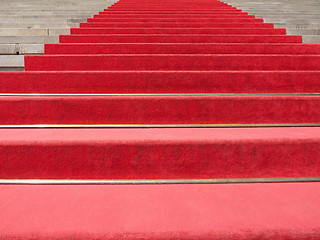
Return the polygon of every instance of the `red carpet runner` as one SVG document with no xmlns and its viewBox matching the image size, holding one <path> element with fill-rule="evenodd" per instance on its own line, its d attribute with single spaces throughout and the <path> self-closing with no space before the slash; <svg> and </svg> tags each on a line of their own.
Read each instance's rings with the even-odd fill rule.
<svg viewBox="0 0 320 240">
<path fill-rule="evenodd" d="M 0 239 L 208 239 L 320 239 L 320 183 L 310 181 L 320 181 L 320 45 L 302 44 L 302 36 L 288 36 L 285 29 L 274 29 L 273 25 L 222 2 L 214 0 L 163 0 L 122 0 L 72 30 L 70 35 L 61 35 L 59 44 L 45 44 L 45 55 L 25 56 L 25 72 L 0 72 L 0 180 L 2 184 L 0 188 Z M 70 185 L 71 183 L 132 183 L 125 186 Z M 239 183 L 229 184 L 131 185 L 137 183 Z M 42 186 L 12 185 L 19 183 L 57 183 L 69 185 Z"/>
</svg>

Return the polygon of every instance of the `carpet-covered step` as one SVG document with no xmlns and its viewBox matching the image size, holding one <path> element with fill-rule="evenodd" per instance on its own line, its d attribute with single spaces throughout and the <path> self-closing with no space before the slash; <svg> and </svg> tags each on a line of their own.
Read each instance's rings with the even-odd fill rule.
<svg viewBox="0 0 320 240">
<path fill-rule="evenodd" d="M 176 18 L 88 18 L 87 21 L 88 23 L 93 22 L 105 22 L 109 23 L 122 22 L 128 23 L 132 22 L 137 23 L 139 22 L 144 23 L 155 23 L 160 22 L 167 23 L 165 22 L 172 23 L 200 23 L 198 22 L 205 23 L 221 23 L 219 22 L 228 23 L 262 23 L 264 19 L 250 18 L 190 18 L 186 19 Z"/>
<path fill-rule="evenodd" d="M 134 54 L 145 54 L 149 53 L 158 54 L 193 54 L 242 54 L 308 54 L 315 55 L 320 53 L 320 45 L 312 44 L 263 44 L 249 43 L 245 44 L 233 43 L 60 43 L 58 44 L 45 44 L 45 53 L 48 54 L 123 54 L 127 53 Z"/>
<path fill-rule="evenodd" d="M 246 240 L 258 239 L 269 240 L 315 240 L 320 239 L 319 203 L 320 189 L 320 183 L 286 183 L 282 184 L 269 183 L 265 184 L 245 184 L 169 185 L 137 185 L 115 186 L 87 185 L 76 186 L 72 185 L 64 186 L 53 185 L 49 186 L 5 185 L 0 186 L 1 195 L 0 206 L 0 220 L 2 228 L 0 238 L 8 240 L 43 239 L 55 239 L 59 240 L 76 239 L 80 240 L 93 239 L 100 240 L 123 239 L 127 240 L 156 239 L 175 239 L 188 240 L 192 239 L 207 240 L 237 239 Z"/>
<path fill-rule="evenodd" d="M 246 44 L 230 43 L 173 43 L 60 43 L 58 44 L 45 44 L 45 53 L 48 54 L 149 54 L 216 54 L 301 54 L 320 55 L 320 44 L 260 44 L 250 43 Z"/>
<path fill-rule="evenodd" d="M 170 7 L 159 7 L 155 8 L 149 7 L 132 7 L 121 6 L 117 7 L 111 7 L 106 10 L 109 11 L 132 11 L 130 12 L 137 11 L 172 11 L 170 12 L 177 11 L 201 11 L 220 10 L 236 10 L 236 8 L 235 7 L 223 6 L 213 6 L 209 7 L 203 6 L 188 8 L 190 7 L 178 7 L 174 6 Z"/>
<path fill-rule="evenodd" d="M 155 3 L 149 2 L 138 2 L 140 1 L 132 2 L 125 2 L 119 1 L 113 5 L 113 9 L 115 7 L 123 6 L 130 7 L 147 7 L 145 6 L 152 7 L 166 7 L 170 8 L 173 6 L 186 6 L 190 8 L 201 6 L 215 6 L 232 7 L 232 6 L 226 3 L 220 2 L 214 2 L 210 1 L 204 2 L 181 2 L 177 3 L 169 2 L 163 2 L 159 3 L 153 2 Z M 148 5 L 145 4 L 148 3 Z"/>
<path fill-rule="evenodd" d="M 302 43 L 302 36 L 298 35 L 257 35 L 227 34 L 223 35 L 209 34 L 76 34 L 78 35 L 72 34 L 74 35 L 60 35 L 59 38 L 60 43 Z"/>
<path fill-rule="evenodd" d="M 182 6 L 186 6 L 191 7 L 189 8 L 200 6 L 198 5 L 205 6 L 225 6 L 232 7 L 232 6 L 226 3 L 220 2 L 209 2 L 211 1 L 203 2 L 178 2 L 180 3 L 167 2 L 155 3 L 157 2 L 152 3 L 151 1 L 147 2 L 138 2 L 140 1 L 132 2 L 125 2 L 119 1 L 113 5 L 113 9 L 115 7 L 123 6 L 130 7 L 147 7 L 145 6 L 152 7 L 167 7 L 178 6 L 178 5 Z M 145 4 L 148 3 L 148 5 Z"/>
<path fill-rule="evenodd" d="M 90 22 L 86 23 L 80 23 L 80 27 L 89 28 L 87 27 L 100 28 L 108 28 L 113 27 L 122 28 L 126 27 L 139 28 L 273 28 L 273 23 L 227 23 L 223 22 L 219 23 L 204 23 L 200 22 L 194 23 L 193 22 L 187 23 L 175 23 L 157 22 L 153 23 L 133 22 L 111 22 L 107 23 L 103 22 Z"/>
<path fill-rule="evenodd" d="M 39 56 L 25 55 L 25 67 L 26 71 L 46 71 L 91 70 L 97 70 L 101 71 L 106 70 L 185 70 L 205 71 L 206 70 L 320 70 L 320 55 L 273 55 L 267 54 L 263 55 L 247 54 L 108 54 L 103 54 L 99 55 L 47 55 Z"/>
<path fill-rule="evenodd" d="M 284 178 L 319 177 L 320 141 L 320 127 L 288 127 L 283 128 L 163 128 L 107 129 L 0 129 L 0 155 L 2 160 L 0 164 L 0 179 L 212 179 L 241 178 Z"/>
<path fill-rule="evenodd" d="M 131 5 L 128 4 L 124 5 L 115 5 L 110 7 L 105 11 L 200 11 L 221 10 L 235 10 L 238 8 L 226 5 L 216 5 L 212 4 L 208 5 L 203 5 L 199 4 L 191 6 L 185 5 L 166 5 L 154 5 L 146 4 L 142 5 L 136 4 Z"/>
<path fill-rule="evenodd" d="M 124 6 L 129 6 L 131 7 L 135 6 L 144 7 L 148 6 L 153 7 L 163 7 L 182 6 L 187 6 L 191 8 L 191 7 L 198 6 L 226 6 L 230 7 L 232 6 L 228 4 L 223 2 L 215 1 L 217 2 L 212 1 L 208 1 L 190 2 L 183 2 L 185 1 L 179 2 L 154 2 L 150 1 L 144 2 L 137 1 L 133 2 L 119 1 L 113 5 L 113 7 Z M 148 3 L 148 5 L 145 4 Z"/>
<path fill-rule="evenodd" d="M 240 9 L 213 9 L 207 10 L 209 9 L 203 10 L 183 9 L 175 10 L 171 9 L 161 10 L 156 9 L 148 10 L 139 9 L 135 10 L 130 9 L 126 10 L 118 10 L 104 9 L 104 12 L 107 14 L 112 13 L 110 14 L 127 13 L 135 14 L 140 13 L 138 14 L 143 13 L 149 14 L 147 13 L 158 14 L 177 14 L 175 13 L 184 14 L 191 14 L 189 13 L 196 14 L 208 14 L 214 13 L 212 14 L 221 13 L 229 13 L 242 12 L 242 10 Z M 248 12 L 243 12 L 246 13 Z"/>
<path fill-rule="evenodd" d="M 170 2 L 164 3 L 166 2 L 161 3 L 157 2 L 138 2 L 140 1 L 133 2 L 119 1 L 111 6 L 107 7 L 111 9 L 126 7 L 139 8 L 151 8 L 149 9 L 158 8 L 185 8 L 185 7 L 189 9 L 200 7 L 204 7 L 225 8 L 236 8 L 226 3 L 220 2 L 212 2 L 206 1 L 208 2 L 192 2 L 194 3 L 186 2 L 174 2 L 168 3 Z"/>
<path fill-rule="evenodd" d="M 0 92 L 3 93 L 106 93 L 320 93 L 320 86 L 319 82 L 320 76 L 320 71 L 212 71 L 125 71 L 87 72 L 49 71 L 47 72 L 0 72 Z"/>
<path fill-rule="evenodd" d="M 163 10 L 168 11 L 184 10 L 188 10 L 192 9 L 194 11 L 199 11 L 204 10 L 206 11 L 219 9 L 217 10 L 224 9 L 230 10 L 232 9 L 236 9 L 236 7 L 233 7 L 225 5 L 224 6 L 220 5 L 216 5 L 202 6 L 204 5 L 198 6 L 176 6 L 178 5 L 168 7 L 166 6 L 152 6 L 146 5 L 142 6 L 136 5 L 131 6 L 121 5 L 123 6 L 118 5 L 114 5 L 114 6 L 108 8 L 108 11 L 120 11 L 122 10 L 127 11 L 125 10 L 133 11 L 137 10 L 139 11 L 143 10 L 152 11 L 156 10 L 159 11 Z"/>
<path fill-rule="evenodd" d="M 138 3 L 140 2 L 132 3 L 118 2 L 112 6 L 108 7 L 113 9 L 120 8 L 134 8 L 132 9 L 139 8 L 139 9 L 144 8 L 154 9 L 161 8 L 169 8 L 167 9 L 174 8 L 183 8 L 194 9 L 207 7 L 210 8 L 236 8 L 232 6 L 224 3 L 208 3 L 210 2 L 204 3 L 197 2 L 191 3 L 183 3 L 175 4 L 169 3 L 171 4 L 165 3 L 155 4 L 151 3 L 145 4 L 147 3 Z"/>
<path fill-rule="evenodd" d="M 71 28 L 70 30 L 71 34 L 211 34 L 224 35 L 228 34 L 233 35 L 239 34 L 240 35 L 286 35 L 286 29 L 282 28 L 272 29 L 273 28 L 267 29 L 257 29 L 253 28 L 249 29 L 244 29 L 246 28 L 241 29 L 233 28 L 235 29 L 227 28 Z"/>
<path fill-rule="evenodd" d="M 202 6 L 198 7 L 194 7 L 190 9 L 189 7 L 178 7 L 174 6 L 170 7 L 160 7 L 156 8 L 148 7 L 128 7 L 124 6 L 120 7 L 121 6 L 117 7 L 114 6 L 107 9 L 107 11 L 132 11 L 130 12 L 137 11 L 142 11 L 140 10 L 149 11 L 193 11 L 201 11 L 220 10 L 233 10 L 237 9 L 235 7 L 225 6 L 218 6 L 206 7 Z"/>
<path fill-rule="evenodd" d="M 61 94 L 53 95 L 39 95 L 35 94 L 27 95 L 0 95 L 0 104 L 2 111 L 2 115 L 0 119 L 0 125 L 47 124 L 293 124 L 306 123 L 311 124 L 320 123 L 320 95 L 312 95 L 254 94 L 203 94 L 146 94 L 130 95 L 126 94 L 96 95 L 65 95 Z"/>
<path fill-rule="evenodd" d="M 125 14 L 110 14 L 107 12 L 102 12 L 98 15 L 94 15 L 94 18 L 180 18 L 184 19 L 191 18 L 255 18 L 255 16 L 254 15 L 250 15 L 240 12 L 241 13 L 225 14 L 175 14 L 135 14 L 131 13 Z"/>
<path fill-rule="evenodd" d="M 100 11 L 99 14 L 100 15 L 116 16 L 121 15 L 134 15 L 132 16 L 140 15 L 145 17 L 148 16 L 157 16 L 161 17 L 162 16 L 164 17 L 169 15 L 172 16 L 172 15 L 182 17 L 186 17 L 190 15 L 200 16 L 204 16 L 208 15 L 212 16 L 225 15 L 232 15 L 236 16 L 243 15 L 248 15 L 248 12 L 244 12 L 240 10 L 236 9 L 234 10 L 221 10 L 201 11 L 194 11 L 188 10 L 190 11 L 141 11 L 143 10 L 137 11 Z"/>
</svg>

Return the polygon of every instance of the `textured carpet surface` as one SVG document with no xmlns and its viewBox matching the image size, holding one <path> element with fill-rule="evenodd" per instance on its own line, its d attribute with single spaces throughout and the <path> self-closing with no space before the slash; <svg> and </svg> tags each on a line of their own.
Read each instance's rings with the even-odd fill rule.
<svg viewBox="0 0 320 240">
<path fill-rule="evenodd" d="M 25 56 L 25 72 L 0 72 L 0 181 L 39 180 L 87 180 L 152 179 L 181 180 L 185 179 L 238 180 L 265 178 L 270 181 L 313 179 L 319 178 L 320 166 L 320 45 L 302 44 L 302 37 L 286 35 L 286 29 L 275 29 L 274 25 L 222 2 L 214 0 L 122 0 L 72 29 L 70 35 L 60 35 L 60 44 L 45 44 L 45 55 Z M 320 182 L 291 183 L 144 185 L 0 185 L 0 239 L 9 240 L 98 240 L 119 239 L 276 240 L 320 240 Z M 207 124 L 205 128 L 179 128 L 177 124 Z M 161 128 L 137 128 L 138 124 L 158 124 Z M 207 128 L 211 124 L 230 124 L 226 127 Z M 98 128 L 98 124 L 110 124 L 109 128 Z M 130 124 L 130 128 L 118 128 L 122 124 Z M 253 124 L 242 128 L 238 124 Z"/>
<path fill-rule="evenodd" d="M 81 130 L 73 129 L 65 130 L 61 129 L 43 130 L 0 130 L 1 143 L 0 148 L 3 158 L 0 164 L 0 178 L 13 179 L 35 179 L 39 178 L 46 179 L 52 178 L 57 179 L 160 179 L 224 178 L 313 177 L 318 176 L 320 169 L 319 161 L 320 157 L 320 128 L 237 128 L 167 129 L 99 129 L 94 130 L 86 129 Z"/>
<path fill-rule="evenodd" d="M 234 239 L 249 240 L 256 239 L 265 240 L 269 239 L 304 240 L 310 239 L 315 240 L 320 238 L 319 206 L 320 190 L 320 183 L 292 183 L 290 184 L 254 184 L 198 185 L 100 186 L 0 186 L 0 238 L 5 239 L 29 239 L 33 240 L 44 239 L 159 239 L 201 239 L 224 240 Z"/>
<path fill-rule="evenodd" d="M 320 93 L 320 87 L 319 81 L 320 77 L 320 71 L 60 71 L 31 71 L 27 72 L 0 72 L 0 93 L 108 93 L 194 93 Z"/>
</svg>

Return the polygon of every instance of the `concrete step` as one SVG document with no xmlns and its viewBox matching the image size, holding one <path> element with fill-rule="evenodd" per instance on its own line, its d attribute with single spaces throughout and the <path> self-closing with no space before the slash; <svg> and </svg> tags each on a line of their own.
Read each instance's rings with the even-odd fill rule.
<svg viewBox="0 0 320 240">
<path fill-rule="evenodd" d="M 40 43 L 41 44 L 0 44 L 0 55 L 15 55 L 34 54 L 40 54 L 44 53 L 44 44 Z"/>
<path fill-rule="evenodd" d="M 64 23 L 66 24 L 60 23 L 43 23 L 39 22 L 33 23 L 9 23 L 11 24 L 5 23 L 1 23 L 0 21 L 0 28 L 3 29 L 8 28 L 6 29 L 18 28 L 37 29 L 49 28 L 58 29 L 68 28 L 79 27 L 79 23 Z"/>
<path fill-rule="evenodd" d="M 27 36 L 31 35 L 38 36 L 58 35 L 63 34 L 68 34 L 70 33 L 70 29 L 66 28 L 62 29 L 52 29 L 48 28 L 38 29 L 16 28 L 18 29 L 12 28 L 0 28 L 0 36 Z"/>
<path fill-rule="evenodd" d="M 320 35 L 304 35 L 302 37 L 303 39 L 303 43 L 314 43 L 312 44 L 320 43 Z"/>
<path fill-rule="evenodd" d="M 55 15 L 63 15 L 70 16 L 75 15 L 96 14 L 99 13 L 95 10 L 80 10 L 76 11 L 72 10 L 59 10 L 55 11 L 43 10 L 13 10 L 15 11 L 11 10 L 5 11 L 7 10 L 0 9 L 0 15 L 18 15 L 16 16 L 23 15 L 42 15 L 46 16 Z"/>
<path fill-rule="evenodd" d="M 286 29 L 287 34 L 292 35 L 320 35 L 320 31 L 319 27 L 318 29 L 299 29 L 291 28 L 287 28 L 287 31 Z"/>
<path fill-rule="evenodd" d="M 20 71 L 24 70 L 24 56 L 22 55 L 0 55 L 0 71 Z"/>
<path fill-rule="evenodd" d="M 0 36 L 0 44 L 10 44 L 22 43 L 27 44 L 54 43 L 58 43 L 59 41 L 59 36 Z"/>
<path fill-rule="evenodd" d="M 283 23 L 274 23 L 274 27 L 277 28 L 287 28 L 304 29 L 316 29 L 320 28 L 320 24 L 291 24 L 287 23 L 289 24 Z"/>
<path fill-rule="evenodd" d="M 69 10 L 69 11 L 74 9 L 75 10 L 92 10 L 99 11 L 103 10 L 103 9 L 108 7 L 107 4 L 103 6 L 76 6 L 64 7 L 66 6 L 60 7 L 53 7 L 41 6 L 37 7 L 33 6 L 27 9 L 30 10 L 37 11 L 45 8 L 46 10 L 53 11 L 65 10 Z M 16 11 L 22 10 L 22 8 L 16 7 L 10 7 L 10 10 L 18 10 Z M 3 7 L 0 8 L 4 8 L 4 5 Z"/>
<path fill-rule="evenodd" d="M 280 7 L 281 7 L 284 9 L 292 9 L 297 8 L 306 9 L 315 10 L 314 8 L 320 6 L 319 4 L 310 5 L 303 4 L 305 5 L 294 5 L 290 6 L 290 4 L 285 4 L 281 3 L 277 4 L 240 4 L 236 3 L 236 5 L 236 7 L 241 8 L 245 8 L 247 9 L 252 8 L 256 9 L 257 8 L 262 9 L 265 7 L 269 8 L 276 9 Z M 230 4 L 233 6 L 235 5 L 235 4 Z"/>
<path fill-rule="evenodd" d="M 285 19 L 267 18 L 263 18 L 264 20 L 264 22 L 280 23 L 291 24 L 320 24 L 320 19 L 303 19 L 305 20 L 299 19 Z"/>
<path fill-rule="evenodd" d="M 40 23 L 42 24 L 47 23 L 64 24 L 75 23 L 86 22 L 87 18 L 48 18 L 44 17 L 40 18 L 22 18 L 18 17 L 16 18 L 0 18 L 0 23 L 25 23 L 23 24 L 30 23 L 35 23 L 33 24 Z"/>
<path fill-rule="evenodd" d="M 7 18 L 11 19 L 14 18 L 30 19 L 32 18 L 36 19 L 47 18 L 51 19 L 54 18 L 62 18 L 66 19 L 77 18 L 88 18 L 93 16 L 95 14 L 78 14 L 76 15 L 71 13 L 69 14 L 49 14 L 51 15 L 43 14 L 28 14 L 22 15 L 24 14 L 6 15 L 2 15 L 0 12 L 0 19 Z"/>
<path fill-rule="evenodd" d="M 84 0 L 78 0 L 80 1 L 73 0 L 53 1 L 55 0 L 43 1 L 31 1 L 33 0 L 24 1 L 12 0 L 14 1 L 6 0 L 8 1 L 4 0 L 0 2 L 3 4 L 7 3 L 10 4 L 11 4 L 15 3 L 21 5 L 28 5 L 33 4 L 37 5 L 54 4 L 72 4 L 77 3 L 80 5 L 88 5 L 89 2 Z M 105 4 L 113 1 L 108 0 L 102 1 L 93 0 L 95 1 L 89 1 L 94 5 Z"/>
<path fill-rule="evenodd" d="M 309 19 L 320 19 L 320 15 L 316 14 L 309 15 L 305 14 L 286 14 L 271 14 L 267 13 L 265 14 L 252 14 L 257 18 L 269 18 L 282 19 L 280 18 L 287 19 L 302 19 L 300 20 Z"/>
</svg>

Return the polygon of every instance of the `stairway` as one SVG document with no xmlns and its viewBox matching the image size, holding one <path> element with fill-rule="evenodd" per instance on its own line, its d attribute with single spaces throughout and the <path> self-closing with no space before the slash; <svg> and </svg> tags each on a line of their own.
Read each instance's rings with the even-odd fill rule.
<svg viewBox="0 0 320 240">
<path fill-rule="evenodd" d="M 24 70 L 24 54 L 44 54 L 44 43 L 59 43 L 59 34 L 70 34 L 70 27 L 79 27 L 79 23 L 84 21 L 89 17 L 91 17 L 105 7 L 112 5 L 117 0 L 94 0 L 89 2 L 85 0 L 2 0 L 0 3 L 0 71 L 20 71 Z"/>
<path fill-rule="evenodd" d="M 32 239 L 241 239 L 320 239 L 320 107 L 320 44 L 302 44 L 302 36 L 286 35 L 286 29 L 275 29 L 272 24 L 217 0 L 165 0 L 160 2 L 153 0 L 121 0 L 73 29 L 70 35 L 60 35 L 60 43 L 45 44 L 45 55 L 25 55 L 25 72 L 0 72 L 0 184 L 0 238 L 8 240 Z"/>
<path fill-rule="evenodd" d="M 286 28 L 287 30 L 287 34 L 301 34 L 303 37 L 303 43 L 320 43 L 320 20 L 319 16 L 320 10 L 320 5 L 319 1 L 315 0 L 296 1 L 280 0 L 271 0 L 267 1 L 261 0 L 229 0 L 228 3 L 247 12 L 265 20 L 265 22 L 270 22 L 274 23 L 275 27 Z"/>
</svg>

